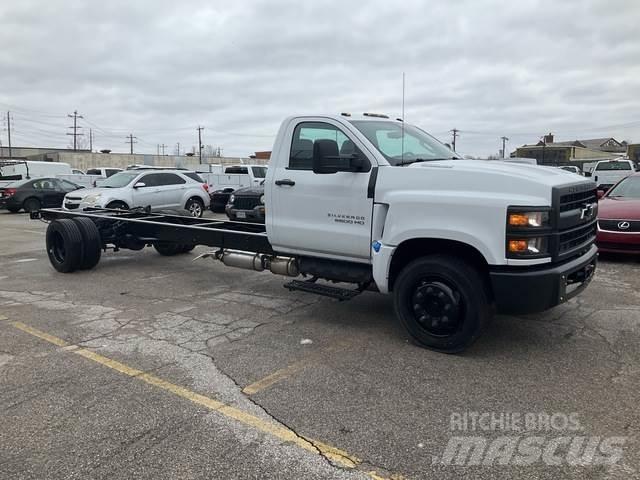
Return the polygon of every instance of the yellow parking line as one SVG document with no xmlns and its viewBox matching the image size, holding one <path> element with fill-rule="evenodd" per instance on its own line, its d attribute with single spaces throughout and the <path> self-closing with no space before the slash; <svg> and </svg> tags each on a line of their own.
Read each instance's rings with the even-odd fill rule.
<svg viewBox="0 0 640 480">
<path fill-rule="evenodd" d="M 271 386 L 281 380 L 303 369 L 308 363 L 304 361 L 298 361 L 286 367 L 276 371 L 269 375 L 247 386 L 243 390 L 243 394 L 252 395 Z"/>
<path fill-rule="evenodd" d="M 295 362 L 286 367 L 282 368 L 247 386 L 241 391 L 248 395 L 252 395 L 267 388 L 284 379 L 302 370 L 309 365 L 321 359 L 323 355 L 349 347 L 350 343 L 343 341 L 339 341 L 334 344 L 322 350 L 317 351 L 308 355 L 303 359 Z"/>
<path fill-rule="evenodd" d="M 156 376 L 134 368 L 81 347 L 69 348 L 74 346 L 59 338 L 20 322 L 14 321 L 10 324 L 22 331 L 60 347 L 67 347 L 65 351 L 76 354 L 119 372 L 157 387 L 228 417 L 285 441 L 290 442 L 308 451 L 315 452 L 319 451 L 327 458 L 335 463 L 348 468 L 356 468 L 361 460 L 339 449 L 323 443 L 303 438 L 287 428 L 262 419 L 236 408 L 169 382 Z"/>
</svg>

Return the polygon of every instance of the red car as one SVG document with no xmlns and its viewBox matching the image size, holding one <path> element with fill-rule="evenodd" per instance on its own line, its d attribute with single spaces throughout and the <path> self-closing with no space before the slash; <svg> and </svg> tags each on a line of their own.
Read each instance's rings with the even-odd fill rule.
<svg viewBox="0 0 640 480">
<path fill-rule="evenodd" d="M 614 186 L 600 199 L 598 207 L 598 226 L 596 242 L 600 252 L 607 252 L 640 254 L 640 172 L 623 179 Z"/>
</svg>

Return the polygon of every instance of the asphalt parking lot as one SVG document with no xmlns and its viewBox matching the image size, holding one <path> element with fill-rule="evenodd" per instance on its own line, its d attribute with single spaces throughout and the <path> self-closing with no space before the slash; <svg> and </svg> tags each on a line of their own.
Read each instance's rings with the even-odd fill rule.
<svg viewBox="0 0 640 480">
<path fill-rule="evenodd" d="M 53 271 L 44 249 L 45 223 L 0 211 L 0 478 L 226 478 L 483 478 L 640 478 L 638 393 L 640 389 L 640 261 L 626 258 L 602 258 L 594 281 L 582 296 L 543 314 L 521 317 L 498 316 L 483 337 L 466 353 L 453 356 L 435 353 L 414 346 L 394 319 L 390 298 L 368 292 L 346 303 L 283 289 L 284 279 L 270 274 L 231 269 L 207 259 L 192 261 L 204 248 L 177 257 L 161 257 L 154 250 L 107 252 L 95 270 L 65 275 Z M 447 462 L 447 447 L 453 437 L 481 437 L 489 442 L 523 435 L 504 424 L 504 416 L 515 413 L 539 419 L 533 430 L 548 441 L 560 438 L 617 439 L 621 450 L 616 462 L 597 462 L 585 452 L 582 463 L 543 458 L 524 464 L 490 462 Z M 468 418 L 485 413 L 499 419 L 488 428 L 472 428 L 453 419 Z M 577 430 L 540 420 L 571 417 Z"/>
</svg>

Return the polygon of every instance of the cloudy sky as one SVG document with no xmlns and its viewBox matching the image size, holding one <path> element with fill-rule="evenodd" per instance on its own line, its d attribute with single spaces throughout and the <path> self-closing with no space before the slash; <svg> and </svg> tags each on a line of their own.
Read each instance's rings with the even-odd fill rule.
<svg viewBox="0 0 640 480">
<path fill-rule="evenodd" d="M 450 141 L 449 129 L 461 129 L 458 152 L 476 155 L 496 154 L 502 134 L 510 137 L 509 148 L 534 141 L 550 130 L 558 140 L 611 136 L 640 142 L 640 3 L 636 0 L 520 1 L 326 1 L 248 0 L 238 1 L 92 0 L 1 0 L 0 7 L 0 109 L 12 111 L 13 145 L 68 146 L 69 114 L 76 110 L 86 118 L 80 121 L 85 134 L 93 127 L 94 147 L 126 152 L 125 135 L 132 133 L 140 139 L 135 152 L 155 153 L 157 144 L 164 143 L 172 154 L 177 142 L 188 149 L 197 144 L 197 125 L 204 126 L 204 143 L 222 147 L 225 155 L 243 155 L 270 148 L 281 118 L 295 113 L 384 112 L 399 117 L 401 110 L 402 72 L 406 72 L 406 120 L 422 127 L 444 141 Z M 6 118 L 0 138 L 6 145 Z"/>
</svg>

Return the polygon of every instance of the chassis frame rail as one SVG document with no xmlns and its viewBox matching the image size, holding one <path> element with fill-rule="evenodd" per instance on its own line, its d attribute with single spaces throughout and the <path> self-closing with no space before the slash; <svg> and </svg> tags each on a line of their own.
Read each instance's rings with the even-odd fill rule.
<svg viewBox="0 0 640 480">
<path fill-rule="evenodd" d="M 38 212 L 32 212 L 31 217 L 52 221 L 57 219 L 82 217 L 91 219 L 100 231 L 103 244 L 112 243 L 126 248 L 127 242 L 191 244 L 269 254 L 275 253 L 267 237 L 265 225 L 243 222 L 199 218 L 161 213 L 151 213 L 142 209 L 128 210 L 102 209 L 86 209 L 82 211 L 73 211 L 61 209 L 43 209 Z"/>
</svg>

